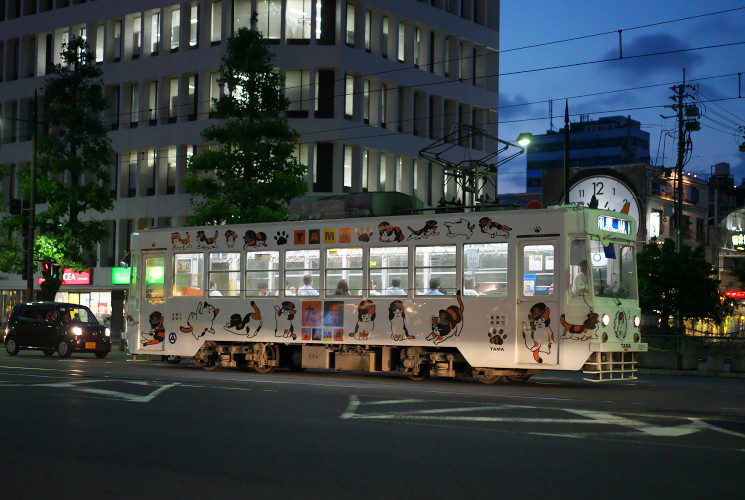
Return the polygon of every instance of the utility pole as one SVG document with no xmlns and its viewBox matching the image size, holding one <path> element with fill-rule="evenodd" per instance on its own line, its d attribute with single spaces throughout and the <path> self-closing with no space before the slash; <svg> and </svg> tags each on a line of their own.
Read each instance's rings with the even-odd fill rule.
<svg viewBox="0 0 745 500">
<path fill-rule="evenodd" d="M 564 154 L 563 177 L 563 204 L 565 205 L 569 204 L 569 180 L 570 158 L 570 127 L 568 105 L 568 98 L 565 102 L 564 133 Z"/>
<path fill-rule="evenodd" d="M 677 157 L 675 171 L 675 200 L 674 205 L 675 211 L 674 215 L 675 225 L 675 244 L 676 252 L 680 253 L 682 249 L 683 231 L 683 207 L 684 197 L 683 168 L 685 164 L 686 153 L 692 149 L 692 143 L 689 132 L 700 130 L 700 124 L 696 119 L 699 114 L 698 107 L 692 104 L 686 104 L 685 100 L 694 97 L 686 93 L 689 90 L 696 90 L 691 86 L 686 84 L 686 72 L 683 68 L 683 80 L 681 84 L 670 88 L 675 94 L 670 98 L 676 103 L 670 107 L 676 111 L 677 125 Z M 675 330 L 683 334 L 683 323 L 679 308 L 675 309 Z M 677 295 L 680 290 L 676 290 Z"/>
<path fill-rule="evenodd" d="M 35 206 L 36 184 L 36 165 L 37 151 L 38 129 L 38 103 L 37 92 L 35 91 L 33 104 L 32 119 L 32 155 L 30 169 L 30 192 L 29 197 L 28 232 L 25 267 L 27 280 L 26 301 L 34 301 L 34 265 L 35 225 Z"/>
</svg>

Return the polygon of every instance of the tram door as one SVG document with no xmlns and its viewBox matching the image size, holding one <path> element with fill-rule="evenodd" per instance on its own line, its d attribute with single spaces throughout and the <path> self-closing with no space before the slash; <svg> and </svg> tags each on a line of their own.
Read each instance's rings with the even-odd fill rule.
<svg viewBox="0 0 745 500">
<path fill-rule="evenodd" d="M 540 243 L 523 241 L 519 246 L 518 266 L 519 272 L 518 276 L 516 333 L 517 347 L 516 361 L 520 363 L 534 363 L 538 365 L 553 365 L 558 364 L 559 313 L 558 309 L 559 301 L 557 265 L 555 261 L 557 242 L 553 240 L 541 240 Z"/>
<path fill-rule="evenodd" d="M 142 305 L 140 312 L 139 337 L 140 348 L 144 348 L 148 350 L 161 351 L 165 349 L 166 335 L 164 321 L 166 314 L 165 308 L 166 276 L 166 255 L 160 252 L 143 252 L 142 262 L 144 269 L 143 273 L 140 277 L 141 281 Z"/>
</svg>

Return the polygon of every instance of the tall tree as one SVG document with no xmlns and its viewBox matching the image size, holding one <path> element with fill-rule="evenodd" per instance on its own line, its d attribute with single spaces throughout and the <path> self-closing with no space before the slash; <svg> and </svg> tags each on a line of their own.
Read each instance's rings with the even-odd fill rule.
<svg viewBox="0 0 745 500">
<path fill-rule="evenodd" d="M 659 314 L 662 327 L 666 327 L 678 309 L 683 319 L 710 319 L 718 322 L 732 312 L 732 303 L 721 296 L 719 289 L 720 281 L 715 278 L 715 271 L 711 264 L 706 261 L 702 247 L 693 250 L 685 245 L 676 253 L 674 241 L 668 239 L 661 243 L 653 238 L 638 255 L 638 266 L 640 305 L 643 312 Z"/>
<path fill-rule="evenodd" d="M 234 36 L 228 39 L 226 53 L 222 60 L 220 84 L 224 88 L 223 96 L 213 101 L 217 117 L 225 121 L 204 130 L 202 135 L 205 140 L 219 145 L 191 158 L 184 184 L 192 195 L 191 202 L 195 212 L 194 223 L 199 224 L 214 224 L 271 221 L 278 221 L 286 219 L 290 199 L 304 194 L 308 190 L 304 176 L 306 169 L 295 157 L 295 147 L 299 135 L 289 126 L 285 113 L 289 105 L 281 90 L 281 78 L 273 66 L 273 54 L 260 32 L 254 29 L 241 28 Z M 257 21 L 254 13 L 252 25 Z"/>
<path fill-rule="evenodd" d="M 35 215 L 35 224 L 39 233 L 35 246 L 35 257 L 37 261 L 54 259 L 62 267 L 81 269 L 95 265 L 95 249 L 108 235 L 107 225 L 95 217 L 113 208 L 113 200 L 110 194 L 110 166 L 114 156 L 107 128 L 101 117 L 108 105 L 103 92 L 102 71 L 94 64 L 94 56 L 84 38 L 75 36 L 61 51 L 62 63 L 54 66 L 46 82 L 43 94 L 43 110 L 42 123 L 49 132 L 41 137 L 38 143 L 36 186 L 36 202 L 45 207 Z M 61 284 L 61 276 L 44 281 L 41 298 L 52 301 Z M 24 171 L 21 186 L 23 192 L 30 193 L 29 173 Z M 1 224 L 11 230 L 20 226 L 15 216 Z"/>
</svg>

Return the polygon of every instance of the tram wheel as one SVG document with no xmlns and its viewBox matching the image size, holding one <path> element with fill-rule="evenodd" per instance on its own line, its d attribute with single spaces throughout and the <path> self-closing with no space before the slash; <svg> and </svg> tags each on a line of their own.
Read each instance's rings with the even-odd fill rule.
<svg viewBox="0 0 745 500">
<path fill-rule="evenodd" d="M 503 380 L 503 376 L 499 375 L 494 375 L 492 376 L 478 377 L 477 380 L 478 380 L 482 383 L 487 385 L 491 385 L 502 381 Z"/>
<path fill-rule="evenodd" d="M 419 373 L 415 375 L 407 375 L 410 380 L 417 381 L 421 381 L 427 379 L 430 375 L 428 367 L 426 365 L 422 365 L 419 369 Z"/>
<path fill-rule="evenodd" d="M 273 345 L 267 345 L 265 353 L 265 361 L 279 361 L 279 350 L 277 346 Z M 264 365 L 258 366 L 258 365 L 253 367 L 254 370 L 259 373 L 264 374 L 270 373 L 275 370 L 276 366 L 270 365 Z"/>
<path fill-rule="evenodd" d="M 523 383 L 527 381 L 532 375 L 518 374 L 514 375 L 511 375 L 507 377 L 511 382 L 519 383 Z"/>
</svg>

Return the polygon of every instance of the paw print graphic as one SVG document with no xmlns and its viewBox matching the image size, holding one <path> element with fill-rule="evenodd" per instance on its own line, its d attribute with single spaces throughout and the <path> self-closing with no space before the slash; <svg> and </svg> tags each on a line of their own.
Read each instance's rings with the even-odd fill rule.
<svg viewBox="0 0 745 500">
<path fill-rule="evenodd" d="M 492 327 L 488 333 L 490 343 L 496 345 L 502 345 L 507 338 L 507 334 L 505 334 L 503 328 L 496 329 Z"/>
<path fill-rule="evenodd" d="M 541 226 L 536 226 L 535 225 L 534 230 L 536 233 L 540 233 L 542 229 Z"/>
<path fill-rule="evenodd" d="M 274 238 L 277 244 L 280 245 L 285 245 L 288 241 L 288 234 L 283 229 L 282 231 L 278 231 Z"/>
<path fill-rule="evenodd" d="M 368 227 L 364 227 L 366 228 L 357 228 L 356 231 L 358 236 L 358 240 L 361 242 L 369 242 L 373 234 L 372 228 Z"/>
</svg>

